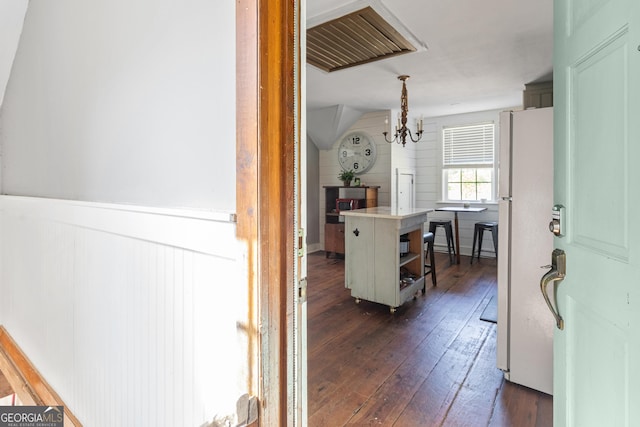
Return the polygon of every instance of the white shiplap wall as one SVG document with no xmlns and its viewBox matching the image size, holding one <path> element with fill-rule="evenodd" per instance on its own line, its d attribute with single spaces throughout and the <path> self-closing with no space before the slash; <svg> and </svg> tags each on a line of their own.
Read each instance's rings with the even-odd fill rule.
<svg viewBox="0 0 640 427">
<path fill-rule="evenodd" d="M 396 208 L 397 200 L 397 176 L 398 170 L 405 172 L 412 171 L 417 174 L 416 168 L 417 160 L 417 145 L 421 142 L 415 143 L 407 139 L 405 146 L 396 142 L 389 144 L 391 147 L 392 164 L 389 172 L 391 177 L 391 206 Z M 397 111 L 390 111 L 389 121 L 390 125 L 388 131 L 391 136 L 393 134 L 398 113 Z M 416 128 L 411 117 L 408 120 L 407 125 L 412 131 Z M 396 119 L 392 120 L 394 116 Z"/>
<path fill-rule="evenodd" d="M 454 204 L 442 202 L 442 185 L 441 172 L 442 142 L 441 138 L 442 128 L 446 126 L 469 124 L 490 121 L 496 123 L 497 154 L 499 149 L 499 114 L 501 110 L 487 111 L 425 119 L 424 127 L 425 131 L 422 141 L 416 144 L 417 155 L 416 160 L 417 179 L 416 194 L 416 207 L 435 208 Z M 489 209 L 484 212 L 476 214 L 464 213 L 459 214 L 460 246 L 460 254 L 470 256 L 472 247 L 474 224 L 479 221 L 498 221 L 497 201 L 490 201 L 482 205 Z M 493 250 L 493 244 L 490 233 L 485 233 L 483 242 L 483 256 L 493 256 L 484 249 Z M 436 244 L 439 250 L 446 250 L 444 235 L 440 227 L 436 234 Z M 428 217 L 442 219 L 453 219 L 453 214 L 442 212 L 434 212 Z"/>
<path fill-rule="evenodd" d="M 355 131 L 362 131 L 370 135 L 376 145 L 377 159 L 373 167 L 365 173 L 359 176 L 364 185 L 379 186 L 378 201 L 378 206 L 390 206 L 391 172 L 391 145 L 385 142 L 382 132 L 386 130 L 385 120 L 388 116 L 389 111 L 379 111 L 364 114 L 345 134 Z M 319 157 L 320 183 L 318 196 L 320 201 L 320 241 L 324 249 L 325 200 L 325 191 L 324 186 L 335 185 L 342 185 L 337 176 L 341 170 L 338 160 L 337 148 L 341 139 L 340 137 L 334 144 L 331 150 L 320 150 Z"/>
<path fill-rule="evenodd" d="M 0 321 L 81 422 L 89 426 L 198 426 L 235 413 L 235 402 L 247 389 L 248 356 L 245 331 L 253 329 L 247 324 L 246 281 L 236 262 L 243 250 L 235 235 L 235 225 L 225 213 L 159 209 L 44 199 L 2 196 L 0 200 L 2 271 L 0 286 Z"/>
<path fill-rule="evenodd" d="M 378 205 L 383 206 L 391 206 L 395 197 L 396 169 L 416 169 L 416 207 L 430 208 L 435 209 L 440 206 L 453 205 L 442 201 L 441 181 L 441 134 L 443 126 L 460 125 L 489 121 L 493 121 L 496 125 L 497 151 L 499 147 L 499 114 L 501 110 L 495 110 L 424 119 L 424 135 L 418 143 L 408 142 L 405 147 L 385 142 L 382 132 L 390 128 L 384 121 L 394 116 L 394 112 L 389 110 L 367 113 L 345 133 L 358 130 L 367 132 L 375 140 L 378 153 L 378 158 L 374 167 L 360 178 L 368 185 L 380 185 Z M 341 185 L 337 177 L 341 169 L 337 161 L 337 140 L 331 150 L 320 151 L 320 190 L 318 196 L 320 200 L 320 225 L 321 241 L 324 245 L 324 215 L 325 197 L 323 185 Z M 471 255 L 474 224 L 478 221 L 498 221 L 497 201 L 490 201 L 482 205 L 488 208 L 486 212 L 475 214 L 459 214 L 460 244 L 460 254 Z M 446 250 L 444 236 L 440 228 L 437 233 L 436 245 L 438 250 Z M 493 244 L 490 232 L 484 234 L 483 249 L 493 251 Z M 446 219 L 453 219 L 452 214 L 441 212 L 429 213 L 429 218 Z M 493 256 L 488 252 L 483 252 L 483 256 Z"/>
</svg>

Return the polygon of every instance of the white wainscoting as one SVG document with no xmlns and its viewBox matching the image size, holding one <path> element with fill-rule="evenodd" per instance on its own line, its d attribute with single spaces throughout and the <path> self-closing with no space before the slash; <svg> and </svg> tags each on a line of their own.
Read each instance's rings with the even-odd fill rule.
<svg viewBox="0 0 640 427">
<path fill-rule="evenodd" d="M 248 312 L 246 281 L 237 261 L 245 249 L 236 241 L 234 224 L 229 213 L 200 212 L 21 197 L 1 196 L 0 200 L 1 218 L 0 240 L 1 244 L 0 321 L 37 368 L 85 426 L 199 426 L 235 412 L 236 399 L 248 390 L 248 360 L 245 330 Z"/>
</svg>

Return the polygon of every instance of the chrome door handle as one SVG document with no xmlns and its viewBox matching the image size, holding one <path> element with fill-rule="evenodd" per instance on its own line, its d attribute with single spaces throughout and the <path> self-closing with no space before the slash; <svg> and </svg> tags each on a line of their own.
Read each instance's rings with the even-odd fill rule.
<svg viewBox="0 0 640 427">
<path fill-rule="evenodd" d="M 552 262 L 551 269 L 543 275 L 540 281 L 540 288 L 546 303 L 553 315 L 556 321 L 556 325 L 560 330 L 564 330 L 564 321 L 560 314 L 558 309 L 553 306 L 548 295 L 547 288 L 548 284 L 558 282 L 563 280 L 566 274 L 566 256 L 565 252 L 559 249 L 555 249 L 552 253 Z M 555 291 L 556 289 L 554 285 L 554 300 L 555 298 Z"/>
</svg>

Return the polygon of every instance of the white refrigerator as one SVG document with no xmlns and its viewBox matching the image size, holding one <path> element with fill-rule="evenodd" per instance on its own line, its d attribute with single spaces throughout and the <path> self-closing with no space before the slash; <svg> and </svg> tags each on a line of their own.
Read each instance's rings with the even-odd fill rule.
<svg viewBox="0 0 640 427">
<path fill-rule="evenodd" d="M 548 229 L 553 203 L 553 108 L 542 108 L 501 113 L 500 127 L 499 176 L 498 182 L 499 206 L 498 307 L 497 366 L 508 380 L 551 395 L 553 390 L 553 343 L 554 319 L 547 307 L 540 289 L 540 279 L 550 268 L 540 268 L 550 264 L 553 247 L 553 235 Z"/>
</svg>

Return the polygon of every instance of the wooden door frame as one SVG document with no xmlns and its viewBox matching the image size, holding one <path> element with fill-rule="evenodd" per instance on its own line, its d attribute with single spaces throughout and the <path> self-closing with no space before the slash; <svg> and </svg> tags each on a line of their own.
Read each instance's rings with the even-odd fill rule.
<svg viewBox="0 0 640 427">
<path fill-rule="evenodd" d="M 250 324 L 257 326 L 249 332 L 249 391 L 259 399 L 260 426 L 292 425 L 295 413 L 291 372 L 293 364 L 291 351 L 293 338 L 293 283 L 295 240 L 294 219 L 296 118 L 300 113 L 295 101 L 300 89 L 299 73 L 294 73 L 296 62 L 299 58 L 295 20 L 299 18 L 297 0 L 236 0 L 236 120 L 237 124 L 236 185 L 237 237 L 247 243 L 246 270 L 248 274 L 249 310 Z"/>
</svg>

